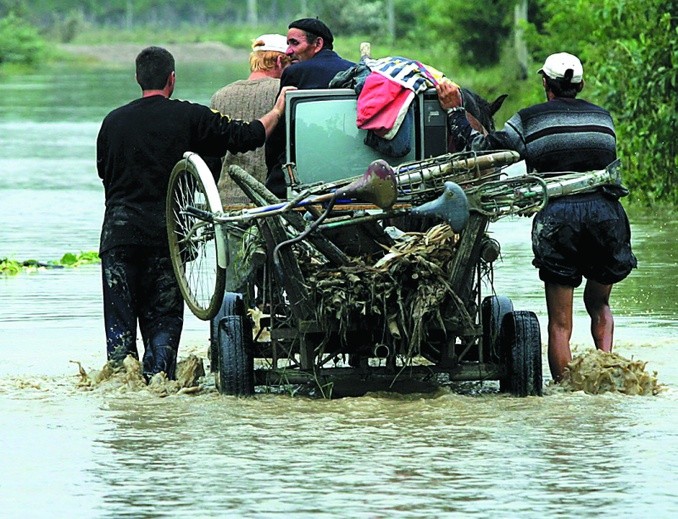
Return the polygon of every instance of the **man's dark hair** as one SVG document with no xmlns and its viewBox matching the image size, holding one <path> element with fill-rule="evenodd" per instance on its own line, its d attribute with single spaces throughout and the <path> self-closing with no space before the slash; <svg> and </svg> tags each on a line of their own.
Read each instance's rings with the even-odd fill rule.
<svg viewBox="0 0 678 519">
<path fill-rule="evenodd" d="M 137 81 L 142 90 L 160 90 L 164 88 L 167 83 L 168 77 L 175 69 L 175 61 L 171 53 L 165 49 L 160 47 L 151 46 L 144 49 L 140 52 L 136 58 L 136 73 Z"/>
<path fill-rule="evenodd" d="M 543 76 L 546 81 L 546 85 L 549 90 L 551 90 L 556 97 L 571 98 L 575 98 L 582 88 L 582 83 L 570 83 L 572 82 L 558 79 L 553 79 L 543 73 Z"/>
</svg>

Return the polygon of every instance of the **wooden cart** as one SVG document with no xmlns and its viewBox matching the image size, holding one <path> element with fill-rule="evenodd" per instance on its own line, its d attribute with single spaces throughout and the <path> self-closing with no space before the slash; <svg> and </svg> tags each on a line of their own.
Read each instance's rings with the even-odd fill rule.
<svg viewBox="0 0 678 519">
<path fill-rule="evenodd" d="M 444 255 L 433 284 L 438 283 L 438 305 L 408 316 L 431 280 L 408 265 L 387 276 L 400 297 L 375 297 L 360 313 L 351 308 L 334 320 L 324 296 L 338 297 L 362 282 L 369 286 L 369 261 L 382 258 L 397 247 L 397 240 L 385 231 L 413 225 L 420 193 L 400 190 L 397 201 L 386 209 L 364 202 L 363 180 L 325 183 L 287 203 L 280 201 L 243 170 L 232 166 L 230 173 L 257 208 L 224 213 L 211 173 L 198 156 L 189 153 L 172 173 L 168 203 L 168 225 L 174 268 L 188 306 L 200 318 L 211 321 L 210 361 L 220 393 L 242 395 L 252 394 L 257 387 L 310 385 L 325 396 L 360 393 L 373 389 L 395 389 L 455 381 L 499 380 L 501 389 L 522 396 L 542 394 L 541 341 L 538 318 L 532 311 L 515 311 L 509 298 L 492 293 L 492 264 L 499 256 L 499 243 L 487 235 L 490 216 L 468 209 L 463 228 L 453 231 L 447 222 L 437 229 L 445 238 L 426 253 Z M 439 175 L 446 180 L 452 176 L 471 191 L 488 179 L 492 181 L 505 166 L 515 161 L 517 156 L 504 152 L 482 155 L 449 155 L 419 164 L 417 175 L 442 172 L 449 165 L 457 166 Z M 322 275 L 354 280 L 333 286 L 331 295 L 317 289 Z M 440 199 L 450 181 L 433 178 L 427 188 Z M 399 189 L 407 181 L 412 185 L 413 165 L 399 169 Z M 340 191 L 347 200 L 327 208 L 328 198 Z M 431 229 L 434 211 L 424 213 L 426 226 Z M 427 233 L 409 234 L 405 237 L 427 239 Z M 341 187 L 358 185 L 358 195 Z M 482 297 L 482 286 L 489 287 L 490 295 Z"/>
</svg>

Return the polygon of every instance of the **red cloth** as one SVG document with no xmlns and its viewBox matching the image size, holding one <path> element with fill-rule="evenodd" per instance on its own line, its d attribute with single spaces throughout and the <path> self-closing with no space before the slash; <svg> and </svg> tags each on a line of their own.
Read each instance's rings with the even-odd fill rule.
<svg viewBox="0 0 678 519">
<path fill-rule="evenodd" d="M 415 94 L 412 90 L 408 89 L 380 74 L 374 72 L 369 74 L 365 81 L 357 101 L 357 114 L 356 123 L 358 128 L 373 131 L 382 137 L 394 129 L 399 127 Z"/>
</svg>

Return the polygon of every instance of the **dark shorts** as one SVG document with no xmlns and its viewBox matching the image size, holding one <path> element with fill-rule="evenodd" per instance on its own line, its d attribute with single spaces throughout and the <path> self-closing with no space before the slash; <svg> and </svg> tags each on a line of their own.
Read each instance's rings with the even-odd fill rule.
<svg viewBox="0 0 678 519">
<path fill-rule="evenodd" d="M 539 277 L 545 282 L 574 287 L 578 287 L 582 282 L 582 277 L 607 285 L 621 281 L 636 267 L 637 261 L 632 252 L 630 240 L 631 236 L 629 223 L 626 213 L 618 200 L 600 193 L 589 193 L 557 198 L 549 202 L 534 218 L 532 230 L 533 265 L 539 269 Z"/>
</svg>

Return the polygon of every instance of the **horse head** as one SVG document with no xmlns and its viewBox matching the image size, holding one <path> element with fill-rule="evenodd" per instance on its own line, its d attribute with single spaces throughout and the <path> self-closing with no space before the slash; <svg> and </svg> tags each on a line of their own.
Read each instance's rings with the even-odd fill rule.
<svg viewBox="0 0 678 519">
<path fill-rule="evenodd" d="M 469 121 L 474 128 L 482 133 L 487 133 L 495 130 L 495 126 L 493 117 L 501 107 L 508 95 L 504 94 L 500 95 L 495 101 L 489 102 L 478 94 L 466 88 L 462 88 L 462 94 L 467 113 L 469 115 L 476 119 L 476 121 L 482 128 L 477 127 L 472 119 L 469 118 Z"/>
<path fill-rule="evenodd" d="M 486 100 L 476 93 L 466 88 L 461 88 L 464 105 L 466 109 L 466 118 L 473 129 L 485 135 L 495 130 L 494 116 L 500 108 L 505 100 L 509 96 L 506 94 L 500 95 L 497 99 L 492 102 Z M 463 150 L 457 149 L 456 139 L 451 135 L 448 141 L 448 151 L 452 153 Z"/>
</svg>

